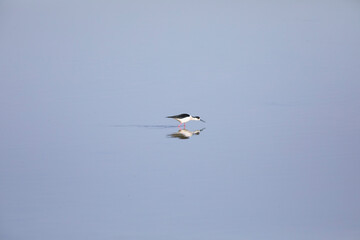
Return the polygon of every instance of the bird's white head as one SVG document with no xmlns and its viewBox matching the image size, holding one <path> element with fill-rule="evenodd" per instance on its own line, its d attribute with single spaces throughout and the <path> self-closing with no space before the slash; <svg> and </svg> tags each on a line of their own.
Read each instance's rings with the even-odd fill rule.
<svg viewBox="0 0 360 240">
<path fill-rule="evenodd" d="M 206 122 L 203 120 L 198 116 L 192 116 L 192 120 Z"/>
</svg>

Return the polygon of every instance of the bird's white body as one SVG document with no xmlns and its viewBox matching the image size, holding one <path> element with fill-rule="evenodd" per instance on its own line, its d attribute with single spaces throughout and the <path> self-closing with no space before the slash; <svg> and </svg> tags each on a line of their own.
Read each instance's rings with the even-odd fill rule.
<svg viewBox="0 0 360 240">
<path fill-rule="evenodd" d="M 188 122 L 192 120 L 198 120 L 198 119 L 191 117 L 193 116 L 187 116 L 189 117 L 181 118 L 173 118 L 176 120 L 180 122 L 180 123 L 184 123 Z"/>
</svg>

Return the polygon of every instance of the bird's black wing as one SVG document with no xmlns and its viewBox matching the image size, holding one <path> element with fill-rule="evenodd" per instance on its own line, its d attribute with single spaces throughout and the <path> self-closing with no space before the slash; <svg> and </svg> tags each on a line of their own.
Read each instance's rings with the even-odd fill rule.
<svg viewBox="0 0 360 240">
<path fill-rule="evenodd" d="M 167 118 L 183 118 L 191 116 L 188 114 L 184 113 L 182 114 L 171 116 L 167 116 Z"/>
</svg>

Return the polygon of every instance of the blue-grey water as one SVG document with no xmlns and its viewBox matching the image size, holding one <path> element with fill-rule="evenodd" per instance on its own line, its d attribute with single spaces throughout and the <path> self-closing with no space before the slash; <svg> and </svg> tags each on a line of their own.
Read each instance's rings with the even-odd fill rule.
<svg viewBox="0 0 360 240">
<path fill-rule="evenodd" d="M 22 1 L 4 0 L 0 5 L 0 240 L 116 240 L 246 240 L 270 239 L 277 240 L 356 240 L 360 238 L 360 2 L 352 0 L 272 1 Z M 164 117 L 182 113 L 200 115 L 206 122 L 188 122 L 185 130 L 178 129 L 176 121 Z"/>
</svg>

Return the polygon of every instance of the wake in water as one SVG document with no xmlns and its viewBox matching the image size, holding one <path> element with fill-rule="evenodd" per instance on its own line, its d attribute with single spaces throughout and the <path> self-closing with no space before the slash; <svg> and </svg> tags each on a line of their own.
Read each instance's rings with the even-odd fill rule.
<svg viewBox="0 0 360 240">
<path fill-rule="evenodd" d="M 133 124 L 129 124 L 127 125 L 112 125 L 109 127 L 130 127 L 147 128 L 155 128 L 159 129 L 168 128 L 175 128 L 178 126 L 174 125 L 141 125 Z"/>
</svg>

